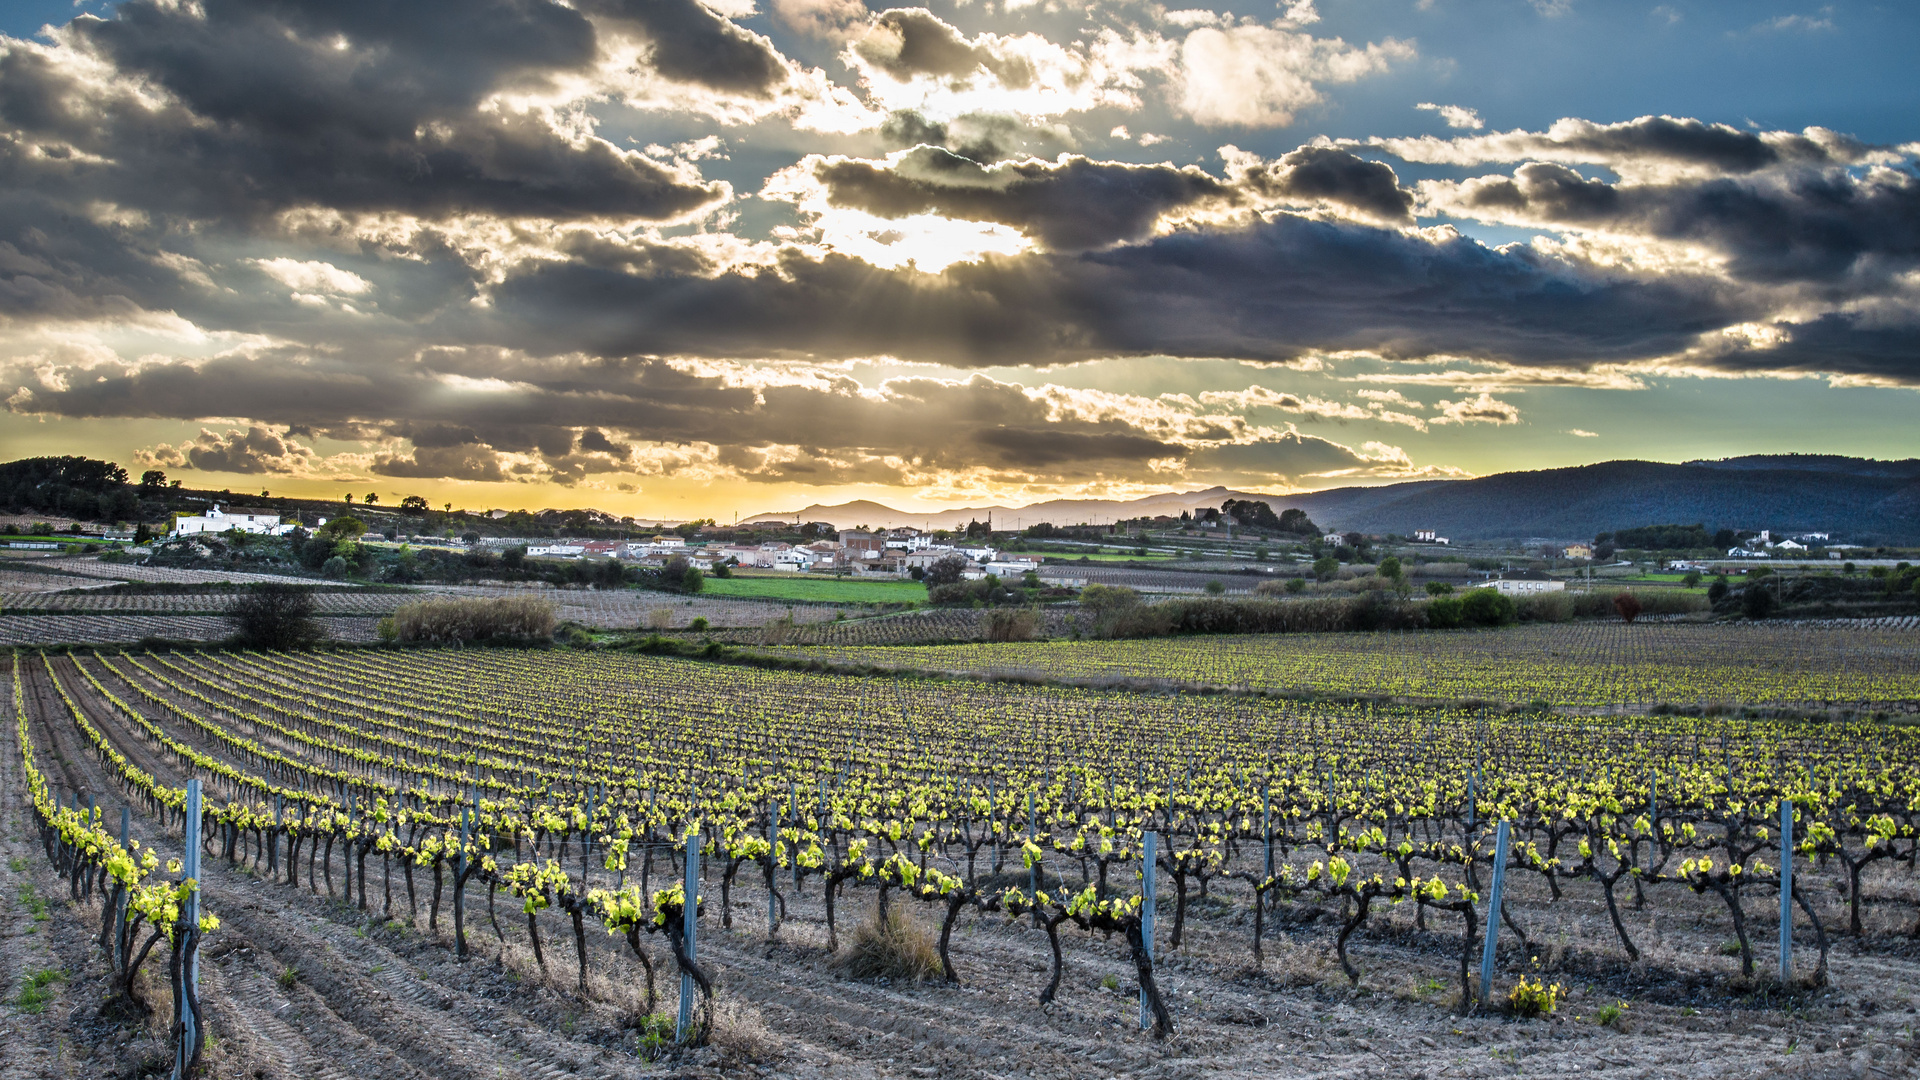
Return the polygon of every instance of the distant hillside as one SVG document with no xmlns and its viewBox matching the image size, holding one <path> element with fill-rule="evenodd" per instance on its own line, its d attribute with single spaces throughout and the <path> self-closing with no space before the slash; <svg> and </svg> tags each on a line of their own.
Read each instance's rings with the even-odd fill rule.
<svg viewBox="0 0 1920 1080">
<path fill-rule="evenodd" d="M 1057 525 L 1104 524 L 1123 519 L 1162 515 L 1177 516 L 1181 511 L 1204 507 L 1217 507 L 1226 499 L 1251 499 L 1267 501 L 1277 513 L 1284 505 L 1295 505 L 1296 497 L 1245 492 L 1218 486 L 1200 491 L 1163 493 L 1132 500 L 1053 500 L 1021 507 L 992 506 L 960 508 L 934 512 L 899 511 L 868 499 L 833 505 L 814 504 L 797 511 L 756 514 L 741 521 L 773 520 L 810 522 L 826 521 L 844 529 L 867 525 L 876 528 L 903 527 L 949 529 L 992 518 L 995 529 L 1019 528 L 1045 522 Z"/>
<path fill-rule="evenodd" d="M 1498 474 L 1469 480 L 1432 480 L 1284 495 L 1238 492 L 1224 487 L 1160 494 L 1136 500 L 1057 500 L 1016 508 L 1001 506 L 963 508 L 931 513 L 896 510 L 873 501 L 811 506 L 795 512 L 754 516 L 854 526 L 951 528 L 991 517 L 996 528 L 1014 528 L 1046 521 L 1057 525 L 1102 522 L 1218 505 L 1228 497 L 1267 500 L 1276 512 L 1298 506 L 1325 528 L 1383 534 L 1431 528 L 1448 537 L 1465 540 L 1539 536 L 1571 540 L 1628 527 L 1671 523 L 1784 531 L 1826 531 L 1847 542 L 1920 543 L 1920 460 L 1882 461 L 1825 455 L 1769 455 L 1675 464 L 1640 461 L 1615 461 L 1571 468 Z"/>
<path fill-rule="evenodd" d="M 1286 504 L 1307 510 L 1322 526 L 1375 533 L 1405 533 L 1424 527 L 1456 539 L 1539 536 L 1572 539 L 1636 525 L 1703 522 L 1710 531 L 1722 527 L 1832 532 L 1836 541 L 1920 543 L 1920 461 L 1884 462 L 1841 457 L 1786 455 L 1673 464 L 1639 461 L 1614 461 L 1572 468 L 1499 474 L 1470 480 L 1408 483 L 1375 488 L 1346 488 L 1289 497 Z"/>
</svg>

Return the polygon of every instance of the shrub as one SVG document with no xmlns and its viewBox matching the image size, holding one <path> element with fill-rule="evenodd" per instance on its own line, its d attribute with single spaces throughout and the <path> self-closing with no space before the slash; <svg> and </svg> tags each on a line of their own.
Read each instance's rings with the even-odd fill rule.
<svg viewBox="0 0 1920 1080">
<path fill-rule="evenodd" d="M 1776 604 L 1774 595 L 1763 585 L 1756 583 L 1744 587 L 1742 599 L 1742 611 L 1748 619 L 1759 620 L 1764 619 L 1771 614 Z"/>
<path fill-rule="evenodd" d="M 1513 600 L 1492 588 L 1482 587 L 1468 590 L 1461 602 L 1462 621 L 1467 625 L 1486 626 L 1499 626 L 1514 622 L 1516 612 Z"/>
<path fill-rule="evenodd" d="M 345 577 L 348 572 L 348 563 L 341 555 L 332 555 L 324 561 L 320 568 L 323 575 L 328 578 L 337 580 Z"/>
<path fill-rule="evenodd" d="M 1643 603 L 1631 592 L 1623 592 L 1613 597 L 1613 607 L 1625 623 L 1630 624 L 1643 612 Z"/>
<path fill-rule="evenodd" d="M 689 630 L 695 632 L 703 632 L 708 630 L 710 626 L 709 620 L 703 616 L 693 618 L 688 626 Z"/>
<path fill-rule="evenodd" d="M 236 602 L 229 615 L 235 629 L 234 642 L 244 647 L 266 649 L 285 649 L 303 646 L 324 638 L 324 633 L 312 617 L 313 607 L 312 594 L 307 588 L 277 583 L 266 583 L 250 587 Z"/>
<path fill-rule="evenodd" d="M 1515 603 L 1516 620 L 1523 622 L 1565 622 L 1573 619 L 1575 607 L 1573 597 L 1565 591 L 1531 594 L 1521 597 Z"/>
<path fill-rule="evenodd" d="M 704 587 L 704 578 L 700 570 L 690 566 L 686 570 L 680 583 L 681 590 L 690 594 L 698 594 Z"/>
<path fill-rule="evenodd" d="M 1225 587 L 1223 583 L 1216 579 L 1208 581 L 1204 587 L 1204 592 L 1210 596 L 1219 596 L 1225 593 Z"/>
<path fill-rule="evenodd" d="M 1286 591 L 1290 594 L 1297 594 L 1303 592 L 1306 587 L 1306 582 L 1304 578 L 1296 577 L 1288 580 L 1286 584 Z"/>
<path fill-rule="evenodd" d="M 1707 596 L 1710 603 L 1716 604 L 1727 596 L 1730 587 L 1725 576 L 1721 575 L 1708 587 Z"/>
<path fill-rule="evenodd" d="M 1425 582 L 1425 591 L 1431 596 L 1450 596 L 1454 591 L 1454 587 L 1451 583 L 1436 581 Z"/>
<path fill-rule="evenodd" d="M 1031 641 L 1036 637 L 1041 623 L 1039 612 L 1030 608 L 993 608 L 982 613 L 981 628 L 983 636 L 990 642 L 1004 642 Z"/>
<path fill-rule="evenodd" d="M 396 610 L 393 617 L 398 641 L 454 642 L 530 640 L 551 638 L 556 625 L 553 607 L 549 601 L 536 597 L 518 597 L 428 600 L 403 606 Z"/>
<path fill-rule="evenodd" d="M 1450 596 L 1438 596 L 1427 603 L 1426 608 L 1427 621 L 1430 628 L 1437 629 L 1452 629 L 1461 626 L 1464 621 L 1464 600 Z"/>
</svg>

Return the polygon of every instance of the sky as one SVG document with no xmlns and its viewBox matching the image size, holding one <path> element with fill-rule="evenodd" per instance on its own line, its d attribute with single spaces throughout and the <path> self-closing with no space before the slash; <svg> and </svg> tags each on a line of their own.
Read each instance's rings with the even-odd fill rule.
<svg viewBox="0 0 1920 1080">
<path fill-rule="evenodd" d="M 1768 452 L 1920 457 L 1920 7 L 1906 3 L 1539 0 L 1289 0 L 1178 7 L 1128 0 L 969 0 L 890 9 L 849 0 L 125 0 L 13 0 L 0 20 L 0 457 L 79 453 L 237 494 L 420 496 L 466 508 L 590 507 L 643 517 L 720 519 L 869 497 L 908 510 L 1227 487 L 1277 493 L 1635 459 L 1677 461 Z"/>
</svg>

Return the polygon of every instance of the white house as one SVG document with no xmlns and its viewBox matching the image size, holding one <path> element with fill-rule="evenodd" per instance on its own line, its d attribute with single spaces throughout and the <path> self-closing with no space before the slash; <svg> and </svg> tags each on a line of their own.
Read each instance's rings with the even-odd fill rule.
<svg viewBox="0 0 1920 1080">
<path fill-rule="evenodd" d="M 1784 551 L 1806 551 L 1808 546 L 1790 539 L 1780 541 L 1774 545 L 1775 550 Z"/>
<path fill-rule="evenodd" d="M 282 524 L 278 513 L 260 509 L 235 508 L 224 510 L 216 502 L 206 515 L 176 515 L 170 535 L 177 536 L 225 532 L 231 530 L 260 535 L 284 535 L 297 527 L 297 523 Z"/>
<path fill-rule="evenodd" d="M 1565 590 L 1565 582 L 1537 571 L 1513 571 L 1502 577 L 1488 581 L 1476 587 L 1491 588 L 1503 595 L 1510 596 L 1522 596 Z"/>
<path fill-rule="evenodd" d="M 1432 529 L 1416 529 L 1413 538 L 1414 542 L 1429 543 L 1440 545 L 1450 545 L 1448 538 L 1437 535 L 1437 531 Z"/>
<path fill-rule="evenodd" d="M 816 553 L 804 548 L 788 548 L 787 550 L 779 552 L 774 556 L 773 568 L 784 571 L 801 572 L 809 570 L 816 560 Z"/>
<path fill-rule="evenodd" d="M 581 544 L 555 543 L 528 545 L 526 553 L 529 557 L 545 557 L 578 558 L 586 552 L 586 547 Z"/>
<path fill-rule="evenodd" d="M 988 562 L 985 566 L 985 573 L 1001 578 L 1020 577 L 1030 571 L 1038 571 L 1040 563 L 1008 559 Z"/>
</svg>

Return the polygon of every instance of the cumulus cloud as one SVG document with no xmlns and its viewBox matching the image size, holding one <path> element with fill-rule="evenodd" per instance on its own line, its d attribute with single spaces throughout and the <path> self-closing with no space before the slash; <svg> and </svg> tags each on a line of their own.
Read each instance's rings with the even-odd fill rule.
<svg viewBox="0 0 1920 1080">
<path fill-rule="evenodd" d="M 1483 392 L 1474 399 L 1457 401 L 1441 400 L 1434 405 L 1439 414 L 1431 422 L 1436 425 L 1480 423 L 1499 425 L 1511 425 L 1519 422 L 1519 410 L 1511 404 L 1494 398 L 1489 394 Z"/>
<path fill-rule="evenodd" d="M 1862 173 L 1840 168 L 1787 170 L 1701 180 L 1679 179 L 1664 183 L 1628 184 L 1588 178 L 1564 165 L 1536 162 L 1519 167 L 1510 177 L 1489 176 L 1459 182 L 1429 181 L 1421 192 L 1432 208 L 1473 218 L 1511 223 L 1603 230 L 1703 246 L 1724 257 L 1727 271 L 1738 277 L 1767 282 L 1847 280 L 1853 290 L 1912 272 L 1920 258 L 1920 178 L 1905 170 L 1877 166 Z"/>
<path fill-rule="evenodd" d="M 853 35 L 853 28 L 866 20 L 868 13 L 862 0 L 772 0 L 772 7 L 776 18 L 788 28 L 805 35 L 828 40 L 844 40 Z"/>
<path fill-rule="evenodd" d="M 1416 109 L 1436 112 L 1449 127 L 1459 129 L 1478 130 L 1484 127 L 1484 122 L 1474 109 L 1460 106 L 1429 103 L 1420 103 L 1415 106 Z"/>
<path fill-rule="evenodd" d="M 1349 46 L 1339 38 L 1320 38 L 1283 27 L 1252 24 L 1227 28 L 1205 27 L 1193 30 L 1180 46 L 1178 107 L 1203 126 L 1281 127 L 1291 123 L 1300 111 L 1323 101 L 1322 84 L 1351 82 L 1386 70 L 1396 61 L 1411 59 L 1417 52 L 1410 43 L 1390 39 L 1360 47 Z"/>
<path fill-rule="evenodd" d="M 248 474 L 285 474 L 306 475 L 314 473 L 320 460 L 312 449 L 257 424 L 244 430 L 230 429 L 223 433 L 205 429 L 195 438 L 177 445 L 159 444 L 136 455 L 139 462 L 165 468 L 190 468 L 202 471 Z"/>
</svg>

